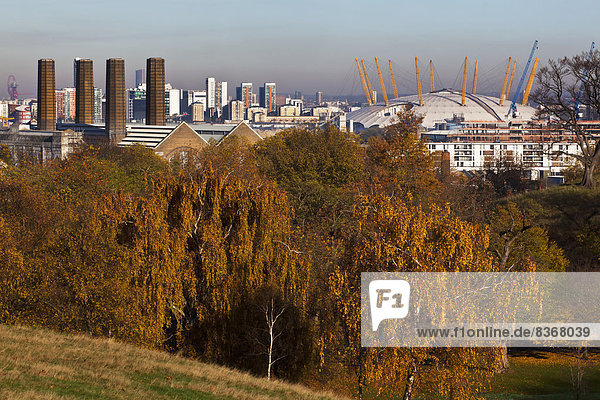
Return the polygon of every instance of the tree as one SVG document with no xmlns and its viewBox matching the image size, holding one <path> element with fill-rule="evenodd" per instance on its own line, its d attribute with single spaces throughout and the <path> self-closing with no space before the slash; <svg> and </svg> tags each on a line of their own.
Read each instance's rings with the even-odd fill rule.
<svg viewBox="0 0 600 400">
<path fill-rule="evenodd" d="M 520 204 L 510 201 L 503 204 L 499 204 L 489 213 L 488 222 L 490 229 L 490 244 L 489 249 L 492 255 L 497 260 L 499 271 L 528 271 L 534 266 L 536 271 L 563 272 L 569 262 L 564 258 L 562 249 L 557 246 L 555 242 L 550 240 L 547 232 L 538 217 L 541 211 L 535 202 L 521 200 Z"/>
<path fill-rule="evenodd" d="M 256 158 L 260 170 L 279 184 L 286 192 L 295 212 L 294 218 L 298 226 L 313 223 L 323 216 L 320 212 L 324 208 L 328 209 L 335 208 L 336 204 L 347 201 L 345 187 L 359 181 L 363 176 L 363 151 L 355 135 L 343 132 L 330 124 L 321 129 L 295 128 L 283 131 L 274 136 L 257 143 L 255 147 Z M 330 214 L 325 214 L 325 219 L 329 219 Z"/>
<path fill-rule="evenodd" d="M 415 111 L 407 107 L 398 113 L 395 123 L 386 127 L 384 135 L 372 137 L 369 141 L 367 152 L 367 162 L 370 184 L 378 187 L 391 194 L 405 195 L 409 194 L 420 199 L 431 199 L 431 195 L 438 192 L 438 182 L 435 177 L 432 157 L 426 146 L 417 135 L 423 118 L 415 114 Z"/>
<path fill-rule="evenodd" d="M 581 153 L 573 154 L 562 151 L 557 152 L 576 158 L 585 167 L 581 185 L 589 189 L 596 185 L 594 174 L 600 160 L 600 136 L 595 135 L 582 124 L 576 103 L 585 108 L 592 114 L 598 115 L 600 111 L 600 53 L 596 50 L 591 56 L 587 53 L 574 56 L 570 58 L 566 57 L 556 60 L 549 60 L 548 65 L 541 68 L 537 75 L 537 87 L 532 96 L 532 100 L 541 106 L 540 114 L 549 118 L 549 124 L 557 133 L 557 139 L 562 139 L 562 133 L 573 135 Z"/>
<path fill-rule="evenodd" d="M 357 390 L 360 397 L 365 387 L 370 386 L 380 391 L 392 390 L 394 395 L 403 395 L 405 399 L 414 398 L 416 393 L 435 393 L 453 398 L 469 398 L 476 391 L 483 390 L 493 375 L 500 360 L 500 349 L 386 348 L 380 349 L 360 347 L 360 272 L 391 272 L 410 271 L 414 272 L 493 271 L 495 267 L 487 251 L 488 233 L 485 228 L 462 221 L 453 216 L 449 208 L 433 205 L 427 213 L 420 206 L 408 205 L 396 196 L 377 195 L 373 196 L 362 196 L 353 209 L 355 225 L 345 236 L 343 254 L 329 280 L 331 294 L 339 306 L 335 315 L 341 332 L 330 343 L 341 357 L 337 361 L 354 368 L 357 379 Z"/>
</svg>

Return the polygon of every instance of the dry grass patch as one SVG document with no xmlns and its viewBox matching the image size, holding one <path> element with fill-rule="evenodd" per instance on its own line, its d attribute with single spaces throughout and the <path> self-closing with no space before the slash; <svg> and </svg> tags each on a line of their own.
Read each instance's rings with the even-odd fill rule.
<svg viewBox="0 0 600 400">
<path fill-rule="evenodd" d="M 74 399 L 78 398 L 95 399 L 226 399 L 340 399 L 341 397 L 328 393 L 317 393 L 302 386 L 276 381 L 269 381 L 219 366 L 204 364 L 165 353 L 147 350 L 105 339 L 99 339 L 78 335 L 67 335 L 34 328 L 0 325 L 0 399 Z"/>
</svg>

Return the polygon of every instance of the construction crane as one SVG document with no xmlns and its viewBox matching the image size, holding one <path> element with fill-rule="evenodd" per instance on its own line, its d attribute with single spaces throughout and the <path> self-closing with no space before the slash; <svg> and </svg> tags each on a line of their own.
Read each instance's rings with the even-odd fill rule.
<svg viewBox="0 0 600 400">
<path fill-rule="evenodd" d="M 513 97 L 512 102 L 507 115 L 509 119 L 517 116 L 517 112 L 516 103 L 521 90 L 530 65 L 538 45 L 538 40 L 535 40 L 529 57 L 524 70 L 516 91 Z"/>
<path fill-rule="evenodd" d="M 370 80 L 368 76 L 367 71 L 365 67 L 364 61 L 365 60 L 361 59 L 362 67 L 363 67 L 363 71 L 368 88 L 371 99 L 371 104 L 375 104 L 376 102 L 374 96 L 373 90 L 371 85 Z"/>
<path fill-rule="evenodd" d="M 372 105 L 371 97 L 368 90 L 362 71 L 357 58 L 355 58 L 356 63 L 361 81 L 366 98 L 369 105 Z"/>
<path fill-rule="evenodd" d="M 521 104 L 524 105 L 526 104 L 532 87 L 535 76 L 536 71 L 539 60 L 540 59 L 536 57 L 526 88 Z"/>
<path fill-rule="evenodd" d="M 461 105 L 464 106 L 466 105 L 466 95 L 467 75 L 467 57 L 465 57 L 464 66 L 463 81 L 462 88 L 462 92 Z"/>
<path fill-rule="evenodd" d="M 433 70 L 433 64 L 431 58 L 430 60 L 430 91 L 433 92 L 435 91 L 434 77 Z"/>
<path fill-rule="evenodd" d="M 513 58 L 509 57 L 507 66 L 503 83 L 499 99 L 499 105 L 502 106 L 504 98 L 505 98 L 505 90 L 507 86 L 507 83 L 512 59 Z"/>
<path fill-rule="evenodd" d="M 576 118 L 579 119 L 580 117 L 579 109 L 580 105 L 580 100 L 583 93 L 585 83 L 587 82 L 588 69 L 586 68 L 578 93 L 575 106 Z M 591 45 L 588 57 L 588 61 L 592 59 L 595 46 L 595 42 L 592 42 Z"/>
<path fill-rule="evenodd" d="M 385 105 L 388 106 L 389 104 L 388 98 L 381 72 L 377 57 L 375 57 L 375 61 L 377 69 L 379 79 L 383 97 Z"/>
<path fill-rule="evenodd" d="M 10 126 L 10 121 L 13 120 L 14 120 L 14 118 L 2 117 L 0 117 L 0 126 L 4 128 Z"/>
<path fill-rule="evenodd" d="M 392 84 L 394 93 L 394 98 L 398 98 L 398 93 L 396 84 L 392 68 L 391 59 L 388 60 L 389 64 L 391 79 Z"/>
<path fill-rule="evenodd" d="M 477 83 L 478 67 L 478 60 L 476 59 L 474 74 L 473 85 L 472 89 L 472 93 L 473 95 L 476 94 Z"/>
<path fill-rule="evenodd" d="M 417 87 L 418 91 L 418 95 L 419 105 L 422 106 L 423 106 L 422 92 L 420 76 L 418 62 L 418 58 L 416 57 L 415 56 L 416 73 Z"/>
</svg>

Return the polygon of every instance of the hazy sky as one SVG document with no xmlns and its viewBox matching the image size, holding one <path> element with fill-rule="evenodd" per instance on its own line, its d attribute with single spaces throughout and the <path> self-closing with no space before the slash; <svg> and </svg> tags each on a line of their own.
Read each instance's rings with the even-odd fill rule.
<svg viewBox="0 0 600 400">
<path fill-rule="evenodd" d="M 10 2 L 0 24 L 0 79 L 16 74 L 20 93 L 35 93 L 37 58 L 52 58 L 56 60 L 57 88 L 72 86 L 73 74 L 72 60 L 77 56 L 94 59 L 95 86 L 104 87 L 105 59 L 112 57 L 125 58 L 127 87 L 133 85 L 136 69 L 144 67 L 146 57 L 165 57 L 167 81 L 180 88 L 205 88 L 204 78 L 211 76 L 230 82 L 230 89 L 245 80 L 259 85 L 266 81 L 276 81 L 279 93 L 297 90 L 312 96 L 317 89 L 333 95 L 362 93 L 354 61 L 354 57 L 365 58 L 373 87 L 379 88 L 373 57 L 378 56 L 387 81 L 389 76 L 388 59 L 392 60 L 400 93 L 415 92 L 414 57 L 419 56 L 423 86 L 429 88 L 428 59 L 433 59 L 439 87 L 459 87 L 462 76 L 459 72 L 465 56 L 469 57 L 470 80 L 475 58 L 479 59 L 480 91 L 499 91 L 508 56 L 517 57 L 522 68 L 535 38 L 540 41 L 538 55 L 542 64 L 550 58 L 579 53 L 589 48 L 591 41 L 600 41 L 598 23 L 600 4 L 599 0 L 581 0 L 574 3 L 554 0 L 521 0 L 517 1 L 457 0 L 416 1 L 390 0 L 295 0 L 220 0 L 216 1 L 190 0 L 30 0 Z M 5 83 L 0 90 L 0 98 L 7 96 Z"/>
</svg>

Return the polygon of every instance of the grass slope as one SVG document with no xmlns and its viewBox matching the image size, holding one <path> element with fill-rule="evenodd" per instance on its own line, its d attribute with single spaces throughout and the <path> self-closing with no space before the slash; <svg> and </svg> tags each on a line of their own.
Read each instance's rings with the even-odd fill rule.
<svg viewBox="0 0 600 400">
<path fill-rule="evenodd" d="M 171 399 L 337 399 L 341 398 L 327 393 L 316 393 L 302 386 L 258 378 L 222 367 L 192 361 L 163 352 L 147 350 L 109 340 L 76 335 L 68 335 L 40 329 L 0 325 L 0 399 Z"/>
</svg>

